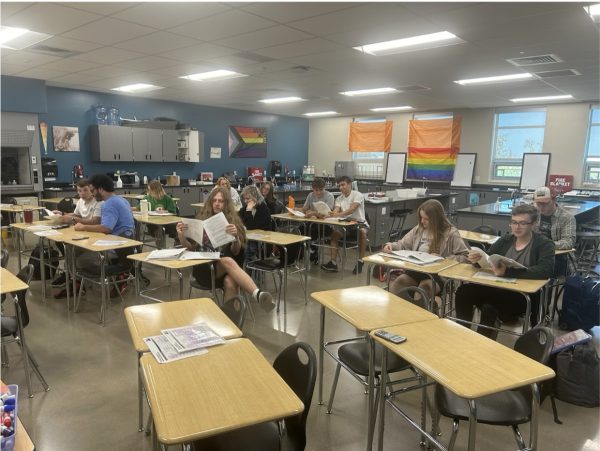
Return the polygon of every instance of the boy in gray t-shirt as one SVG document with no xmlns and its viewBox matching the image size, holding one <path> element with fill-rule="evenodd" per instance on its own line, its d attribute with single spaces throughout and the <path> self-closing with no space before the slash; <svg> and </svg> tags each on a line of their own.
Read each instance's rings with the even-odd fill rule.
<svg viewBox="0 0 600 451">
<path fill-rule="evenodd" d="M 319 215 L 314 206 L 314 203 L 319 202 L 325 202 L 332 211 L 334 208 L 334 196 L 329 192 L 324 189 L 325 185 L 324 179 L 320 178 L 315 178 L 312 183 L 312 192 L 308 196 L 301 210 L 305 213 L 307 217 L 324 217 Z"/>
</svg>

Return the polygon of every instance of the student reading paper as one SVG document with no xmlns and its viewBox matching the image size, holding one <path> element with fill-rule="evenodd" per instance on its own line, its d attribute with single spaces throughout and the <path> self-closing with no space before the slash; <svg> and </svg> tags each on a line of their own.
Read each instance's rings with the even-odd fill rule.
<svg viewBox="0 0 600 451">
<path fill-rule="evenodd" d="M 466 254 L 468 250 L 458 231 L 448 220 L 441 203 L 433 198 L 422 203 L 418 208 L 419 224 L 412 229 L 400 240 L 394 243 L 388 243 L 384 245 L 383 250 L 389 253 L 400 250 L 408 250 L 424 252 L 446 258 L 453 258 L 466 263 Z M 413 271 L 406 271 L 390 284 L 390 292 L 397 294 L 403 287 L 417 286 L 425 291 L 430 297 L 439 292 L 443 284 L 438 276 L 434 288 L 428 275 Z"/>
<path fill-rule="evenodd" d="M 237 296 L 240 288 L 251 294 L 258 301 L 262 308 L 268 311 L 273 309 L 275 305 L 271 293 L 264 291 L 260 291 L 249 275 L 239 266 L 243 264 L 246 242 L 246 234 L 245 229 L 235 209 L 227 189 L 217 186 L 210 194 L 199 214 L 199 219 L 205 221 L 217 215 L 223 215 L 228 222 L 224 229 L 225 233 L 234 239 L 218 249 L 214 248 L 205 227 L 202 233 L 202 241 L 188 240 L 188 225 L 182 222 L 177 224 L 177 233 L 181 244 L 189 250 L 215 251 L 220 250 L 222 256 L 218 261 L 213 263 L 215 270 L 216 287 L 224 289 L 224 297 L 225 301 Z M 211 269 L 206 264 L 193 267 L 193 275 L 199 283 L 205 286 L 211 286 Z"/>
</svg>

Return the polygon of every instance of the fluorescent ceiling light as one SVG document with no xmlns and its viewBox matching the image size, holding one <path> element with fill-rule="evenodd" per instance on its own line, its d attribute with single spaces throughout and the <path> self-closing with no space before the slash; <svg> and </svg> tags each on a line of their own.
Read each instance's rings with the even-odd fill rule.
<svg viewBox="0 0 600 451">
<path fill-rule="evenodd" d="M 421 50 L 443 46 L 462 43 L 466 42 L 455 35 L 447 31 L 440 32 L 416 36 L 400 39 L 376 43 L 355 47 L 353 49 L 372 55 L 386 55 Z"/>
<path fill-rule="evenodd" d="M 304 113 L 305 116 L 313 117 L 317 116 L 321 116 L 334 115 L 338 114 L 337 112 L 333 111 L 324 111 L 322 112 L 318 112 Z"/>
<path fill-rule="evenodd" d="M 533 74 L 527 73 L 518 73 L 520 74 L 515 74 L 496 76 L 478 78 L 458 80 L 453 82 L 461 85 L 482 84 L 486 84 L 500 82 L 517 81 L 534 78 Z"/>
<path fill-rule="evenodd" d="M 370 111 L 377 112 L 396 111 L 409 110 L 414 108 L 411 106 L 397 106 L 395 107 L 384 107 L 374 108 L 370 109 Z"/>
<path fill-rule="evenodd" d="M 358 96 L 377 95 L 390 93 L 395 92 L 400 92 L 396 89 L 391 87 L 385 87 L 383 88 L 379 88 L 359 90 L 340 92 L 340 94 L 348 96 Z"/>
<path fill-rule="evenodd" d="M 112 90 L 129 93 L 147 92 L 156 90 L 163 89 L 163 87 L 145 83 L 138 83 L 134 84 L 128 85 L 110 89 Z"/>
<path fill-rule="evenodd" d="M 302 101 L 306 100 L 299 97 L 292 96 L 290 97 L 275 98 L 263 99 L 259 100 L 259 102 L 269 104 L 281 103 L 296 102 Z"/>
<path fill-rule="evenodd" d="M 536 97 L 518 98 L 510 99 L 511 102 L 516 102 L 514 103 L 523 102 L 543 101 L 562 100 L 571 99 L 574 97 L 571 95 L 558 95 L 554 96 L 546 96 Z"/>
<path fill-rule="evenodd" d="M 591 18 L 596 22 L 600 22 L 600 4 L 595 4 L 583 7 L 584 9 Z"/>
<path fill-rule="evenodd" d="M 0 47 L 16 50 L 21 50 L 31 46 L 49 38 L 53 35 L 38 32 L 34 32 L 24 28 L 20 28 L 0 26 Z"/>
<path fill-rule="evenodd" d="M 247 75 L 228 70 L 214 70 L 214 71 L 192 74 L 184 76 L 178 77 L 181 78 L 196 81 L 210 81 L 226 79 L 242 77 L 248 76 Z"/>
</svg>

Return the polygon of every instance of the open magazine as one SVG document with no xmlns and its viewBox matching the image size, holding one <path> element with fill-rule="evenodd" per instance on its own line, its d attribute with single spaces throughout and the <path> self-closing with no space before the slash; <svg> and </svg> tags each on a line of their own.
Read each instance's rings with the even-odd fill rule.
<svg viewBox="0 0 600 451">
<path fill-rule="evenodd" d="M 384 255 L 395 258 L 415 264 L 422 265 L 434 263 L 443 260 L 443 257 L 419 251 L 405 250 L 398 250 Z"/>
<path fill-rule="evenodd" d="M 332 211 L 326 203 L 322 201 L 318 201 L 313 203 L 313 207 L 315 208 L 319 215 L 326 216 L 328 216 L 331 212 Z"/>
<path fill-rule="evenodd" d="M 481 259 L 477 262 L 481 268 L 485 269 L 489 269 L 493 266 L 498 267 L 501 263 L 510 268 L 527 269 L 525 266 L 510 258 L 496 254 L 491 255 L 491 256 L 481 249 L 480 248 L 472 247 L 469 252 L 477 253 L 481 255 Z"/>
<path fill-rule="evenodd" d="M 305 217 L 306 215 L 302 211 L 298 211 L 293 209 L 289 207 L 286 207 L 287 211 L 293 215 L 299 217 Z"/>
<path fill-rule="evenodd" d="M 205 220 L 182 218 L 182 222 L 188 226 L 188 228 L 185 233 L 186 238 L 190 238 L 200 244 L 204 243 L 203 242 L 204 231 L 207 235 L 213 248 L 218 248 L 231 242 L 235 241 L 235 237 L 227 233 L 225 229 L 229 223 L 228 222 L 224 214 L 221 212 Z"/>
</svg>

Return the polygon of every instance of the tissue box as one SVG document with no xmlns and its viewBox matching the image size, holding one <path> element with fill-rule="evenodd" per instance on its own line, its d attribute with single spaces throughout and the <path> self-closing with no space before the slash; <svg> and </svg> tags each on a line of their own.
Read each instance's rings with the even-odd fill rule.
<svg viewBox="0 0 600 451">
<path fill-rule="evenodd" d="M 0 388 L 0 393 L 2 396 L 3 401 L 2 412 L 2 423 L 1 450 L 4 451 L 12 451 L 14 447 L 17 431 L 17 413 L 18 391 L 18 385 L 6 385 L 2 384 Z M 5 426 L 5 418 L 10 418 L 11 422 L 11 426 L 9 427 Z"/>
</svg>

